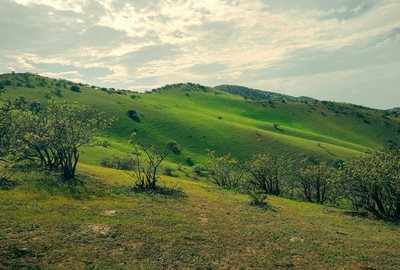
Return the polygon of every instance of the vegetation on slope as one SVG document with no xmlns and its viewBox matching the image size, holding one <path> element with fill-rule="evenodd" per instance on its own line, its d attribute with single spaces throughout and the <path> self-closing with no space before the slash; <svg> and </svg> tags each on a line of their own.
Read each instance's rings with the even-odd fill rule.
<svg viewBox="0 0 400 270">
<path fill-rule="evenodd" d="M 394 115 L 387 115 L 382 111 L 346 104 L 341 104 L 330 102 L 280 102 L 268 100 L 244 100 L 239 96 L 229 94 L 215 89 L 193 84 L 170 85 L 146 94 L 130 93 L 83 85 L 79 85 L 80 92 L 70 91 L 74 83 L 61 80 L 50 79 L 30 74 L 7 74 L 1 76 L 0 81 L 5 82 L 8 97 L 23 97 L 27 100 L 35 100 L 46 103 L 49 98 L 66 100 L 95 105 L 100 110 L 117 119 L 110 130 L 103 134 L 101 139 L 111 142 L 111 147 L 104 149 L 94 149 L 96 156 L 89 151 L 83 158 L 86 162 L 98 164 L 102 157 L 120 152 L 127 152 L 129 148 L 127 142 L 131 133 L 136 131 L 138 140 L 144 144 L 161 143 L 173 140 L 183 145 L 182 154 L 171 156 L 171 162 L 185 164 L 189 157 L 196 163 L 204 163 L 207 149 L 213 150 L 220 154 L 230 152 L 235 158 L 244 159 L 258 152 L 268 152 L 275 155 L 290 156 L 298 160 L 310 157 L 331 162 L 349 158 L 370 148 L 381 148 L 389 144 L 400 144 L 399 137 L 400 131 L 399 118 Z M 136 121 L 127 113 L 134 110 Z"/>
<path fill-rule="evenodd" d="M 260 268 L 265 269 L 288 268 L 343 269 L 376 268 L 383 265 L 388 269 L 400 268 L 400 262 L 397 254 L 399 247 L 399 227 L 387 222 L 350 216 L 357 214 L 336 208 L 294 201 L 273 196 L 269 197 L 269 210 L 250 206 L 246 197 L 234 191 L 224 191 L 205 181 L 190 181 L 182 178 L 182 174 L 189 175 L 188 169 L 178 164 L 183 163 L 196 168 L 206 159 L 206 149 L 211 149 L 218 153 L 233 153 L 225 158 L 213 157 L 233 166 L 228 172 L 229 180 L 242 178 L 242 172 L 232 176 L 250 156 L 261 157 L 256 153 L 268 152 L 274 156 L 261 156 L 262 160 L 279 162 L 279 176 L 287 173 L 285 159 L 293 158 L 298 161 L 305 158 L 320 165 L 302 171 L 303 185 L 321 184 L 319 175 L 326 175 L 328 166 L 317 161 L 338 162 L 371 148 L 396 147 L 399 143 L 399 122 L 397 114 L 347 104 L 302 100 L 247 99 L 208 87 L 192 84 L 171 85 L 143 94 L 79 84 L 62 80 L 49 79 L 30 74 L 7 74 L 0 77 L 0 88 L 6 88 L 7 97 L 40 101 L 45 107 L 51 99 L 73 101 L 86 105 L 93 105 L 110 117 L 117 118 L 111 129 L 104 131 L 98 139 L 99 145 L 92 149 L 87 149 L 78 165 L 78 181 L 73 184 L 61 181 L 55 173 L 40 170 L 32 164 L 18 164 L 11 172 L 14 185 L 0 191 L 0 266 L 6 268 L 112 269 L 185 268 Z M 132 184 L 140 185 L 141 176 L 136 178 L 119 170 L 97 167 L 101 163 L 111 167 L 126 168 L 138 164 L 120 156 L 133 150 L 128 145 L 129 134 L 135 132 L 144 152 L 150 144 L 167 144 L 173 154 L 167 164 L 179 169 L 179 178 L 163 177 L 161 183 L 166 186 L 163 193 L 131 193 Z M 395 208 L 398 190 L 393 184 L 398 178 L 397 170 L 399 163 L 385 153 L 385 165 L 392 173 L 379 184 L 366 177 L 362 187 L 374 191 L 379 186 L 379 201 L 386 200 L 383 216 L 399 215 L 399 208 Z M 365 176 L 374 167 L 374 174 L 382 175 L 381 158 L 366 155 L 369 166 L 345 167 L 347 182 L 358 190 L 360 173 Z M 254 177 L 265 176 L 273 172 L 256 158 L 245 164 L 251 168 Z M 352 193 L 357 204 L 376 200 L 373 193 Z M 327 198 L 318 187 L 310 193 L 309 200 L 323 203 Z M 265 193 L 280 194 L 281 187 L 276 185 L 272 191 L 266 186 Z M 253 194 L 254 204 L 263 204 L 264 197 Z M 251 181 L 257 192 L 266 183 Z M 372 202 L 370 211 L 381 213 Z M 230 182 L 230 188 L 237 188 L 236 182 Z M 103 159 L 116 154 L 116 159 Z M 366 163 L 361 158 L 354 162 Z M 276 182 L 278 178 L 264 179 Z M 173 174 L 165 167 L 166 174 Z M 139 156 L 137 147 L 134 155 Z"/>
</svg>

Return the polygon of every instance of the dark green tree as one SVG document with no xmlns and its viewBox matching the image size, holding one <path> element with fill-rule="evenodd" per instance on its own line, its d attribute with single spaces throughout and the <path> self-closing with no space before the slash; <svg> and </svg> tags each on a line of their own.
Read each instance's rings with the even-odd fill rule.
<svg viewBox="0 0 400 270">
<path fill-rule="evenodd" d="M 210 151 L 208 155 L 208 160 L 207 169 L 209 173 L 210 178 L 213 183 L 219 186 L 227 189 L 240 188 L 242 184 L 245 175 L 245 171 L 244 167 L 240 165 L 239 161 L 231 156 L 230 154 L 223 156 L 216 156 L 214 151 Z"/>
<path fill-rule="evenodd" d="M 357 158 L 345 162 L 341 167 L 341 182 L 343 194 L 352 201 L 353 205 L 357 208 L 365 209 L 375 214 L 380 217 L 392 218 L 400 221 L 400 150 L 396 149 L 382 151 L 375 151 L 362 155 Z"/>
<path fill-rule="evenodd" d="M 267 194 L 281 195 L 282 191 L 282 186 L 285 180 L 289 175 L 291 168 L 291 160 L 285 160 L 281 158 L 273 157 L 267 154 L 256 154 L 251 160 L 246 163 L 246 168 L 249 175 L 249 180 L 253 186 Z"/>
<path fill-rule="evenodd" d="M 305 168 L 301 168 L 298 173 L 303 190 L 304 195 L 308 201 L 312 202 L 323 203 L 327 200 L 333 188 L 333 184 L 337 178 L 337 174 L 335 169 L 323 162 L 317 165 L 312 165 Z"/>
</svg>

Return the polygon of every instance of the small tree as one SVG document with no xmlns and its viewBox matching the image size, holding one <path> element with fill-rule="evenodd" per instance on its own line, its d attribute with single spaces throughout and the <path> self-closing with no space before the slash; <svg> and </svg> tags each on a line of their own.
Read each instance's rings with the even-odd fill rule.
<svg viewBox="0 0 400 270">
<path fill-rule="evenodd" d="M 131 153 L 135 156 L 136 164 L 136 169 L 134 172 L 134 177 L 136 178 L 135 187 L 140 189 L 147 190 L 156 190 L 159 177 L 158 173 L 159 167 L 164 160 L 171 154 L 173 150 L 168 144 L 161 146 L 152 145 L 148 147 L 136 142 L 135 139 L 136 134 L 134 132 L 131 136 L 130 142 L 133 146 L 135 152 Z M 142 158 L 142 153 L 143 155 L 144 158 Z"/>
<path fill-rule="evenodd" d="M 35 104 L 28 110 L 26 110 L 15 117 L 15 121 L 19 128 L 20 137 L 20 141 L 23 146 L 23 150 L 20 154 L 22 159 L 36 160 L 36 159 L 40 160 L 40 164 L 44 167 L 50 170 L 58 168 L 60 164 L 57 150 L 57 146 L 54 142 L 54 122 L 46 110 L 44 110 L 39 104 Z"/>
<path fill-rule="evenodd" d="M 229 155 L 221 156 L 216 156 L 214 152 L 210 151 L 208 155 L 208 159 L 209 159 L 207 167 L 212 182 L 217 185 L 226 189 L 239 188 L 242 183 L 244 177 L 245 171 L 243 167 L 239 165 L 239 161 Z"/>
<path fill-rule="evenodd" d="M 77 164 L 79 160 L 81 148 L 87 146 L 95 146 L 92 144 L 93 138 L 100 130 L 109 126 L 111 122 L 104 114 L 97 111 L 94 107 L 64 102 L 60 103 L 52 102 L 48 105 L 47 114 L 51 123 L 51 142 L 56 150 L 59 164 L 62 171 L 63 178 L 66 180 L 70 180 L 74 178 Z"/>
<path fill-rule="evenodd" d="M 280 158 L 273 157 L 267 154 L 258 154 L 253 157 L 253 159 L 246 163 L 246 167 L 249 174 L 249 180 L 253 186 L 267 194 L 280 195 L 282 191 L 282 185 L 286 176 L 288 176 L 291 169 L 291 162 L 287 160 Z"/>
<path fill-rule="evenodd" d="M 171 150 L 173 154 L 177 155 L 181 154 L 181 147 L 177 142 L 173 140 L 169 140 L 167 143 L 167 147 Z"/>
<path fill-rule="evenodd" d="M 319 164 L 306 167 L 299 170 L 298 175 L 299 175 L 301 184 L 303 188 L 304 195 L 308 201 L 312 202 L 323 203 L 327 200 L 330 191 L 332 187 L 332 183 L 336 178 L 336 173 L 335 169 L 322 162 Z"/>
<path fill-rule="evenodd" d="M 23 98 L 19 98 L 13 101 L 6 99 L 1 98 L 1 94 L 5 91 L 0 89 L 0 164 L 0 187 L 1 189 L 10 187 L 15 186 L 16 183 L 10 180 L 11 174 L 7 169 L 7 167 L 12 166 L 13 162 L 18 160 L 18 154 L 21 149 L 20 139 L 19 141 L 20 135 L 16 133 L 19 129 L 15 122 L 15 116 L 24 110 L 26 104 Z"/>
<path fill-rule="evenodd" d="M 266 199 L 267 201 L 267 195 L 265 191 L 261 189 L 257 183 L 257 182 L 252 181 L 252 180 L 251 176 L 245 178 L 245 182 L 243 186 L 245 192 L 249 195 L 251 200 L 249 204 L 256 206 L 266 206 L 267 204 Z"/>
<path fill-rule="evenodd" d="M 377 151 L 362 155 L 357 158 L 345 162 L 341 167 L 341 182 L 343 194 L 352 201 L 355 208 L 360 208 L 365 209 L 375 214 L 380 217 L 385 217 L 400 220 L 400 150 L 392 149 L 393 150 Z"/>
<path fill-rule="evenodd" d="M 80 155 L 80 148 L 87 146 L 92 146 L 92 140 L 99 130 L 109 126 L 110 120 L 106 118 L 104 114 L 97 111 L 94 107 L 64 102 L 59 103 L 51 101 L 45 109 L 36 103 L 32 103 L 29 110 L 25 110 L 14 117 L 16 125 L 18 128 L 14 130 L 14 136 L 20 137 L 18 140 L 21 144 L 19 156 L 23 159 L 40 160 L 41 164 L 45 167 L 51 170 L 56 169 L 61 169 L 64 180 L 70 180 L 75 178 L 76 167 L 78 163 Z"/>
<path fill-rule="evenodd" d="M 264 206 L 268 205 L 267 201 L 267 194 L 266 194 L 262 191 L 259 190 L 254 187 L 250 187 L 246 190 L 249 195 L 251 199 L 251 200 L 250 204 L 256 206 Z"/>
<path fill-rule="evenodd" d="M 0 98 L 0 157 L 0 161 L 8 163 L 11 160 L 16 160 L 21 149 L 21 145 L 20 140 L 21 135 L 19 131 L 19 127 L 15 120 L 20 113 L 24 111 L 26 104 L 23 98 L 19 98 L 13 101 L 6 99 Z M 0 95 L 4 92 L 0 91 Z"/>
</svg>

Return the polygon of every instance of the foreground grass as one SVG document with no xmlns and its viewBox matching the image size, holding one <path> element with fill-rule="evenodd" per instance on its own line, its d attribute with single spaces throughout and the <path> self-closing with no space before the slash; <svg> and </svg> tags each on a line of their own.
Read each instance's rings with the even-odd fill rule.
<svg viewBox="0 0 400 270">
<path fill-rule="evenodd" d="M 344 215 L 337 209 L 275 197 L 269 197 L 273 210 L 265 210 L 250 206 L 246 196 L 218 189 L 206 183 L 174 178 L 163 178 L 162 184 L 169 187 L 182 188 L 185 197 L 171 197 L 159 195 L 133 194 L 126 193 L 126 187 L 131 184 L 131 179 L 124 172 L 82 164 L 79 169 L 86 184 L 70 187 L 40 173 L 14 175 L 23 184 L 12 191 L 0 191 L 0 268 L 63 269 L 169 269 L 196 268 L 200 269 L 227 268 L 245 268 L 274 269 L 279 268 L 316 269 L 400 269 L 400 227 L 388 223 Z"/>
</svg>

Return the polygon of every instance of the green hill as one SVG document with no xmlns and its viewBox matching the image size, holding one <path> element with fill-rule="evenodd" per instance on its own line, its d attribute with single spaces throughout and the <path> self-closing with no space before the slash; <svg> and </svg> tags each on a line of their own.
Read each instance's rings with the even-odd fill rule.
<svg viewBox="0 0 400 270">
<path fill-rule="evenodd" d="M 0 188 L 0 269 L 400 269 L 400 227 L 396 224 L 361 216 L 348 210 L 272 196 L 267 197 L 272 209 L 265 209 L 251 206 L 247 195 L 221 189 L 207 181 L 190 179 L 190 168 L 179 166 L 178 177 L 162 176 L 159 184 L 183 192 L 171 195 L 133 193 L 128 190 L 136 180 L 123 171 L 99 166 L 102 157 L 127 153 L 132 150 L 126 141 L 134 130 L 138 135 L 137 139 L 146 144 L 159 143 L 174 140 L 184 146 L 181 155 L 172 155 L 167 166 L 185 165 L 189 157 L 198 164 L 206 160 L 206 148 L 221 153 L 231 153 L 242 160 L 257 152 L 267 152 L 293 159 L 313 158 L 332 162 L 349 158 L 369 149 L 400 145 L 400 118 L 397 113 L 372 109 L 354 105 L 320 101 L 308 98 L 284 97 L 270 93 L 268 97 L 255 97 L 251 89 L 233 86 L 212 88 L 190 83 L 170 85 L 142 94 L 81 84 L 24 73 L 0 75 L 0 88 L 6 89 L 1 98 L 23 98 L 28 101 L 38 100 L 43 104 L 52 99 L 92 104 L 117 120 L 97 139 L 110 141 L 111 147 L 98 146 L 85 150 L 78 168 L 80 183 L 70 185 L 60 180 L 56 174 L 20 164 L 13 169 L 12 180 L 19 185 L 8 190 Z M 242 89 L 233 94 L 233 89 Z"/>
<path fill-rule="evenodd" d="M 104 139 L 111 143 L 111 148 L 90 150 L 84 157 L 85 161 L 96 164 L 103 155 L 128 151 L 127 140 L 134 130 L 138 135 L 138 140 L 144 143 L 158 143 L 174 140 L 183 145 L 182 155 L 172 157 L 171 161 L 184 164 L 189 157 L 197 163 L 204 162 L 206 150 L 211 149 L 221 154 L 229 152 L 240 160 L 258 152 L 268 152 L 297 159 L 303 159 L 308 157 L 330 161 L 343 160 L 366 150 L 391 145 L 400 145 L 400 120 L 397 114 L 392 114 L 382 111 L 354 105 L 297 98 L 270 93 L 264 98 L 249 99 L 254 90 L 248 88 L 229 86 L 212 88 L 190 83 L 170 85 L 145 93 L 135 93 L 80 84 L 80 92 L 74 92 L 69 89 L 76 83 L 60 80 L 52 79 L 30 74 L 2 74 L 0 80 L 9 98 L 23 97 L 28 101 L 36 100 L 44 103 L 51 98 L 94 105 L 116 119 L 112 128 L 104 133 Z M 127 116 L 129 110 L 133 110 L 137 117 L 134 121 Z M 246 88 L 248 92 L 248 97 L 243 98 Z M 231 89 L 240 89 L 239 93 Z M 96 155 L 90 155 L 94 150 Z"/>
</svg>

